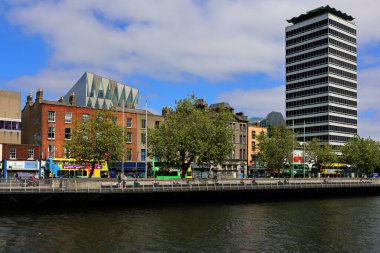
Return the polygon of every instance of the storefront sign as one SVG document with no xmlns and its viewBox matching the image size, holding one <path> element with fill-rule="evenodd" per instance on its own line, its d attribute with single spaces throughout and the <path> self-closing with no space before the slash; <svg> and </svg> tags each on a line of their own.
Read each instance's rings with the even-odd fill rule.
<svg viewBox="0 0 380 253">
<path fill-rule="evenodd" d="M 9 161 L 8 159 L 7 164 L 8 170 L 38 170 L 38 162 L 36 161 Z"/>
</svg>

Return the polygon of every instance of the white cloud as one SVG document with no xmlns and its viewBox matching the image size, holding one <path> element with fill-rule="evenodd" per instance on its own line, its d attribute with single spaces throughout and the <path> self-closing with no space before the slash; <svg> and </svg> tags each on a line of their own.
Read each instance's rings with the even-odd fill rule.
<svg viewBox="0 0 380 253">
<path fill-rule="evenodd" d="M 20 26 L 27 32 L 41 36 L 51 50 L 51 62 L 53 66 L 69 65 L 88 69 L 96 68 L 126 74 L 143 74 L 164 79 L 177 79 L 184 73 L 212 80 L 224 80 L 243 73 L 264 73 L 270 75 L 279 75 L 284 66 L 284 29 L 288 24 L 285 20 L 309 10 L 327 4 L 323 1 L 297 1 L 293 0 L 279 1 L 272 0 L 264 1 L 253 1 L 243 0 L 239 1 L 221 0 L 199 1 L 184 0 L 180 1 L 163 0 L 159 1 L 138 0 L 127 1 L 119 0 L 108 2 L 95 0 L 83 1 L 67 1 L 46 1 L 20 2 L 8 1 L 12 7 L 6 15 L 10 23 Z M 380 22 L 380 17 L 377 12 L 377 2 L 368 0 L 358 1 L 336 0 L 331 5 L 356 17 L 359 23 L 359 43 L 380 42 L 380 31 L 374 24 Z"/>
<path fill-rule="evenodd" d="M 378 12 L 378 0 L 340 0 L 330 1 L 268 0 L 264 1 L 238 0 L 234 1 L 226 0 L 193 1 L 189 0 L 174 1 L 170 0 L 151 1 L 147 0 L 124 0 L 104 1 L 98 0 L 78 1 L 72 0 L 52 1 L 14 1 L 8 0 L 5 16 L 10 24 L 21 27 L 25 32 L 41 37 L 49 48 L 49 66 L 34 76 L 22 76 L 10 82 L 12 84 L 22 84 L 24 90 L 33 92 L 37 87 L 48 88 L 54 84 L 53 96 L 60 96 L 78 79 L 85 69 L 117 79 L 123 76 L 136 74 L 168 80 L 176 80 L 190 76 L 199 77 L 215 81 L 228 80 L 239 74 L 252 74 L 263 73 L 272 77 L 284 76 L 284 28 L 288 25 L 286 20 L 320 6 L 328 4 L 353 16 L 358 26 L 358 47 L 378 45 L 380 41 L 380 31 L 376 24 L 380 23 L 380 16 Z M 218 98 L 229 102 L 238 109 L 250 115 L 264 115 L 273 110 L 284 112 L 284 90 L 280 87 L 270 89 L 261 89 L 257 88 L 246 91 L 232 88 L 231 92 L 220 94 Z M 359 73 L 359 111 L 371 109 L 380 110 L 380 106 L 377 100 L 380 94 L 378 88 L 380 66 Z M 362 55 L 363 59 L 378 59 L 369 52 Z M 372 131 L 370 123 L 362 125 L 366 131 Z"/>
<path fill-rule="evenodd" d="M 360 72 L 358 76 L 359 76 L 358 85 L 358 107 L 359 111 L 366 111 L 369 109 L 374 109 L 380 111 L 380 91 L 379 87 L 380 81 L 380 66 L 372 68 Z"/>
<path fill-rule="evenodd" d="M 369 137 L 375 140 L 380 141 L 380 133 L 379 129 L 380 123 L 380 111 L 377 111 L 377 112 L 374 116 L 370 118 L 360 119 L 358 122 L 358 134 L 362 137 L 366 138 Z"/>
<path fill-rule="evenodd" d="M 64 91 L 68 91 L 84 72 L 74 71 L 62 70 L 64 71 L 57 70 L 53 71 L 49 70 L 44 70 L 34 75 L 24 75 L 14 80 L 8 82 L 6 85 L 11 88 L 17 87 L 20 92 L 26 93 L 32 93 L 34 97 L 36 91 L 40 88 L 46 91 L 45 94 L 47 99 L 55 100 L 62 96 Z"/>
<path fill-rule="evenodd" d="M 138 0 L 127 1 L 119 0 L 107 2 L 95 0 L 83 1 L 33 1 L 29 4 L 24 1 L 9 1 L 11 8 L 6 15 L 10 23 L 20 26 L 27 32 L 41 36 L 51 50 L 51 62 L 53 66 L 69 65 L 90 69 L 95 68 L 127 74 L 143 74 L 166 79 L 177 78 L 185 73 L 213 80 L 223 80 L 242 73 L 264 73 L 277 76 L 284 67 L 284 29 L 287 24 L 285 20 L 309 10 L 326 4 L 325 1 L 298 1 L 293 0 L 279 1 L 272 0 L 264 1 L 253 1 L 243 0 L 239 1 L 221 0 L 199 1 L 184 0 L 180 1 L 163 0 L 159 1 Z M 380 23 L 380 16 L 377 11 L 377 1 L 336 0 L 329 4 L 352 15 L 358 20 L 359 44 L 366 43 L 380 42 L 380 30 L 373 24 Z"/>
<path fill-rule="evenodd" d="M 250 117 L 253 116 L 260 116 L 264 117 L 272 111 L 277 111 L 282 113 L 284 117 L 285 99 L 285 89 L 283 85 L 268 89 L 258 89 L 244 90 L 236 89 L 229 92 L 224 92 L 219 95 L 217 100 L 220 102 L 227 101 L 229 102 L 231 106 L 235 108 L 235 112 L 242 111 Z"/>
<path fill-rule="evenodd" d="M 276 73 L 281 67 L 283 59 L 283 41 L 284 17 L 280 14 L 285 10 L 290 11 L 292 7 L 286 4 L 254 4 L 248 1 L 210 1 L 200 5 L 193 1 L 141 1 L 115 1 L 110 4 L 100 1 L 43 1 L 30 5 L 15 5 L 7 15 L 9 22 L 20 26 L 29 33 L 40 35 L 51 49 L 51 64 L 57 66 L 65 64 L 116 70 L 121 73 L 133 74 L 138 73 L 169 79 L 184 73 L 216 80 L 226 79 L 238 73 Z M 270 8 L 274 15 L 266 15 Z"/>
</svg>

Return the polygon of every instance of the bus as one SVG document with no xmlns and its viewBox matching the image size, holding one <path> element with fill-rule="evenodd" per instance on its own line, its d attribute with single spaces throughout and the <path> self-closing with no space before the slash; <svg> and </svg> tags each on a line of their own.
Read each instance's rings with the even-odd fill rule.
<svg viewBox="0 0 380 253">
<path fill-rule="evenodd" d="M 125 161 L 124 163 L 122 162 L 114 162 L 110 163 L 109 168 L 109 174 L 111 178 L 116 178 L 118 174 L 119 175 L 122 175 L 122 172 L 124 172 L 125 177 L 130 178 L 144 178 L 147 176 L 145 175 L 146 169 L 146 163 L 144 162 L 135 162 Z M 148 171 L 149 173 L 149 169 L 148 167 Z"/>
<path fill-rule="evenodd" d="M 304 177 L 302 176 L 309 177 L 311 171 L 311 167 L 309 164 L 305 163 L 294 163 L 292 164 L 286 164 L 283 169 L 282 174 L 285 177 L 291 177 L 292 175 L 292 170 L 293 172 L 293 176 L 296 177 Z"/>
<path fill-rule="evenodd" d="M 54 177 L 63 178 L 61 177 L 70 178 L 85 178 L 89 176 L 92 166 L 90 162 L 81 163 L 72 158 L 48 158 L 46 161 L 45 169 L 49 173 L 49 177 Z M 108 167 L 106 161 L 102 161 L 96 164 L 92 177 L 97 178 L 104 177 L 108 177 Z"/>
<path fill-rule="evenodd" d="M 161 179 L 181 179 L 181 169 L 173 163 L 162 162 L 158 161 L 150 161 L 148 164 L 148 168 L 154 178 Z M 184 178 L 189 179 L 193 179 L 191 166 L 190 165 L 185 175 Z"/>
<path fill-rule="evenodd" d="M 350 171 L 351 167 L 351 166 L 347 164 L 335 163 L 328 163 L 326 164 L 321 164 L 319 165 L 315 164 L 312 166 L 312 170 L 314 174 L 321 173 L 319 174 L 323 177 L 338 177 L 347 176 Z"/>
</svg>

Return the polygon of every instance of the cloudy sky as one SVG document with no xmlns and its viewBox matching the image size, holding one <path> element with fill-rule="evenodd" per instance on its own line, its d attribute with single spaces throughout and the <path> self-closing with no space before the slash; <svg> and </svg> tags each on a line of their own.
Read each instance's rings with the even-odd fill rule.
<svg viewBox="0 0 380 253">
<path fill-rule="evenodd" d="M 380 140 L 380 28 L 379 2 L 375 0 L 339 0 L 335 1 L 267 0 L 258 1 L 250 0 L 94 0 L 81 1 L 73 0 L 44 0 L 0 0 L 0 89 L 20 91 L 24 99 L 29 91 L 34 94 L 38 88 L 42 88 L 46 99 L 56 100 L 67 92 L 86 70 L 129 85 L 140 90 L 140 107 L 144 107 L 147 100 L 150 110 L 159 113 L 163 106 L 174 106 L 174 101 L 193 93 L 198 97 L 205 98 L 209 104 L 223 101 L 228 102 L 238 111 L 242 111 L 249 116 L 264 116 L 272 111 L 285 112 L 285 99 L 284 88 L 285 66 L 284 29 L 288 24 L 286 20 L 312 9 L 328 4 L 353 16 L 358 27 L 358 85 L 359 135 Z"/>
</svg>

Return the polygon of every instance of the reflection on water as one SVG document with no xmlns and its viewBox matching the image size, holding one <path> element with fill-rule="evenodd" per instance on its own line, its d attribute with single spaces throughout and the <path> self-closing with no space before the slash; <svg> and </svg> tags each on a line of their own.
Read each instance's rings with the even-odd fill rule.
<svg viewBox="0 0 380 253">
<path fill-rule="evenodd" d="M 360 198 L 350 198 L 315 200 L 306 200 L 244 204 L 208 205 L 169 205 L 157 207 L 80 209 L 19 211 L 9 211 L 0 213 L 0 252 L 166 252 L 311 252 L 380 252 L 380 219 L 378 214 L 380 209 L 380 197 L 364 197 Z"/>
</svg>

